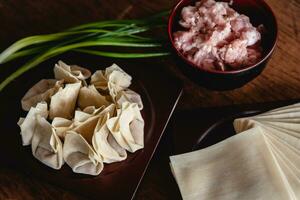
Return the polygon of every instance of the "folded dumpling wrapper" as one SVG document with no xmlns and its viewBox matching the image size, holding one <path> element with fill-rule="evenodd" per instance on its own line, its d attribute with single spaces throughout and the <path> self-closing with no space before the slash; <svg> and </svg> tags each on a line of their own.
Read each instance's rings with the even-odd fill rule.
<svg viewBox="0 0 300 200">
<path fill-rule="evenodd" d="M 79 123 L 84 121 L 93 116 L 97 114 L 103 110 L 103 107 L 97 108 L 94 106 L 89 106 L 84 109 L 83 110 L 79 109 L 75 111 L 74 120 L 75 123 Z"/>
<path fill-rule="evenodd" d="M 116 107 L 115 104 L 112 104 L 103 109 L 96 109 L 92 107 L 87 107 L 85 110 L 76 112 L 76 119 L 75 121 L 77 125 L 73 130 L 79 133 L 86 139 L 89 144 L 91 144 L 96 153 L 100 155 L 105 163 L 110 163 L 120 161 L 126 159 L 127 155 L 126 151 L 121 147 L 118 144 L 110 133 L 106 125 L 106 123 L 110 116 L 114 115 Z"/>
<path fill-rule="evenodd" d="M 74 119 L 74 123 L 76 126 L 80 124 L 88 119 L 93 116 L 100 115 L 104 113 L 109 112 L 112 117 L 114 115 L 116 106 L 114 104 L 109 104 L 111 105 L 107 106 L 108 107 L 103 106 L 99 108 L 94 107 L 96 106 L 89 106 L 85 108 L 85 109 L 81 111 L 82 110 L 76 110 L 75 113 Z"/>
<path fill-rule="evenodd" d="M 121 107 L 121 105 L 125 102 L 136 103 L 141 111 L 143 109 L 143 105 L 142 100 L 139 94 L 135 92 L 134 91 L 129 89 L 124 89 L 126 90 L 121 91 L 117 94 L 116 99 L 117 104 Z"/>
<path fill-rule="evenodd" d="M 75 113 L 74 118 L 74 122 L 75 126 L 76 126 L 81 123 L 85 121 L 91 117 L 95 115 L 88 113 L 84 111 L 78 110 L 76 110 Z M 99 111 L 101 110 L 100 108 Z"/>
<path fill-rule="evenodd" d="M 100 116 L 101 118 L 100 112 L 99 114 L 88 118 L 88 119 L 80 123 L 72 130 L 67 132 L 65 136 L 64 147 L 64 158 L 67 164 L 71 167 L 74 172 L 79 173 L 94 175 L 98 175 L 102 171 L 103 167 L 103 160 L 100 154 L 95 151 L 92 145 L 92 140 L 94 135 L 94 131 L 98 123 Z"/>
<path fill-rule="evenodd" d="M 54 72 L 55 79 L 60 80 L 64 80 L 66 84 L 67 83 L 76 83 L 82 81 L 85 85 L 85 80 L 87 79 L 91 76 L 91 72 L 88 69 L 80 67 L 76 65 L 68 65 L 65 63 L 61 61 L 59 61 L 56 65 L 55 63 Z"/>
<path fill-rule="evenodd" d="M 114 64 L 113 65 L 109 67 L 104 70 L 99 70 L 94 73 L 91 78 L 91 84 L 92 84 L 98 89 L 104 91 L 108 90 L 110 95 L 113 100 L 115 100 L 115 98 L 119 92 L 129 87 L 131 84 L 132 77 L 122 70 L 118 65 Z"/>
<path fill-rule="evenodd" d="M 27 114 L 26 118 L 20 118 L 18 124 L 20 127 L 21 131 L 20 133 L 22 137 L 22 142 L 24 146 L 27 145 L 31 144 L 31 141 L 35 130 L 37 125 L 37 117 L 39 116 L 45 118 L 47 118 L 48 114 L 48 107 L 46 102 L 41 102 L 37 104 L 36 107 L 31 107 L 31 108 Z"/>
<path fill-rule="evenodd" d="M 55 169 L 60 169 L 61 167 L 64 163 L 63 154 L 63 150 L 62 152 L 63 147 L 62 143 L 60 139 L 55 132 L 55 130 L 48 121 L 44 118 L 40 116 L 37 116 L 36 124 L 36 128 L 35 128 L 32 140 L 32 152 L 33 156 L 43 163 L 48 166 Z"/>
<path fill-rule="evenodd" d="M 124 102 L 122 105 L 121 109 L 117 109 L 117 116 L 115 117 L 110 118 L 107 122 L 107 126 L 108 128 L 119 145 L 130 152 L 134 152 L 144 147 L 144 121 L 141 115 L 138 105 L 135 103 Z"/>
<path fill-rule="evenodd" d="M 63 84 L 63 82 L 61 79 L 60 81 L 53 79 L 43 79 L 37 83 L 31 88 L 30 88 L 21 100 L 22 108 L 23 110 L 28 111 L 29 111 L 31 107 L 35 107 L 37 104 L 38 103 L 44 101 L 48 103 L 50 102 L 50 98 L 56 93 Z"/>
<path fill-rule="evenodd" d="M 108 81 L 108 77 L 106 77 L 106 75 L 104 71 L 105 70 L 98 70 L 91 76 L 91 80 L 90 84 L 94 85 L 96 89 L 97 89 L 103 92 L 108 90 L 108 86 L 107 85 Z"/>
<path fill-rule="evenodd" d="M 65 139 L 63 149 L 63 154 L 65 162 L 72 168 L 73 172 L 77 173 L 93 175 L 98 175 L 102 171 L 104 166 L 103 163 L 101 156 L 96 153 L 92 147 L 81 134 L 79 134 L 73 131 L 68 131 L 65 137 Z"/>
<path fill-rule="evenodd" d="M 115 109 L 115 105 L 111 104 L 111 105 L 100 111 L 99 114 L 95 109 L 95 113 L 89 115 L 91 116 L 84 119 L 81 116 L 81 121 L 78 121 L 75 126 L 72 130 L 80 134 L 86 139 L 88 143 L 92 144 L 92 138 L 94 134 L 94 132 L 100 117 L 105 114 L 108 113 L 109 113 L 111 117 L 114 113 Z"/>
<path fill-rule="evenodd" d="M 172 171 L 179 186 L 183 199 L 187 200 L 210 199 L 222 200 L 245 199 L 249 200 L 256 199 L 270 199 L 274 200 L 291 199 L 291 195 L 283 183 L 282 177 L 278 171 L 279 169 L 273 158 L 272 154 L 265 140 L 260 128 L 253 128 L 246 131 L 205 149 L 180 155 L 170 157 Z"/>
<path fill-rule="evenodd" d="M 73 129 L 74 127 L 75 126 L 73 121 L 71 120 L 70 120 L 63 118 L 59 117 L 55 117 L 52 121 L 51 125 L 52 125 L 55 130 L 57 135 L 62 139 L 66 138 L 65 137 L 66 132 Z"/>
<path fill-rule="evenodd" d="M 126 159 L 127 158 L 127 154 L 125 149 L 124 149 L 120 146 L 112 135 L 107 127 L 106 123 L 110 116 L 110 115 L 109 111 L 100 117 L 96 127 L 94 133 L 92 140 L 92 143 L 94 148 L 96 152 L 102 156 L 104 164 L 105 163 L 109 163 L 121 161 Z"/>
<path fill-rule="evenodd" d="M 50 104 L 49 119 L 54 119 L 55 117 L 59 117 L 68 119 L 72 119 L 73 117 L 76 104 L 78 95 L 81 87 L 81 82 L 77 82 L 79 83 L 67 84 L 66 84 L 64 88 L 60 88 L 60 89 L 56 94 L 52 96 Z"/>
<path fill-rule="evenodd" d="M 87 142 L 91 144 L 92 143 L 92 139 L 94 132 L 94 130 L 96 126 L 100 116 L 98 114 L 97 116 L 93 116 L 89 118 L 83 122 L 77 125 L 73 130 L 74 131 L 82 135 L 87 141 Z"/>
<path fill-rule="evenodd" d="M 88 86 L 88 87 L 86 86 L 82 87 L 79 92 L 78 100 L 78 104 L 81 109 L 83 109 L 90 106 L 94 106 L 97 108 L 98 108 L 102 106 L 106 106 L 110 104 L 106 99 L 106 97 L 100 94 L 93 84 Z"/>
</svg>

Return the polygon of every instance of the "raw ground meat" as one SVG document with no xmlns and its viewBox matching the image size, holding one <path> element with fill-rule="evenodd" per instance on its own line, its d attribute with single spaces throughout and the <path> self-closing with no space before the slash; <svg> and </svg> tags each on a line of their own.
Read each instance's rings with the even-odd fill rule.
<svg viewBox="0 0 300 200">
<path fill-rule="evenodd" d="M 174 32 L 175 47 L 189 60 L 201 68 L 210 69 L 225 70 L 238 69 L 255 63 L 262 57 L 262 50 L 260 46 L 261 34 L 257 28 L 252 25 L 248 16 L 238 13 L 230 7 L 228 2 L 216 2 L 213 0 L 203 0 L 196 3 L 195 6 L 188 6 L 183 8 L 181 14 L 181 19 L 178 23 L 187 30 Z"/>
</svg>

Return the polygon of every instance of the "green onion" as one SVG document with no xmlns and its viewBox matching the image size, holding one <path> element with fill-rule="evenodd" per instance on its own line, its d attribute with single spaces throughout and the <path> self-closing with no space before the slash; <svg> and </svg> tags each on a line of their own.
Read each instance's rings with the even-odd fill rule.
<svg viewBox="0 0 300 200">
<path fill-rule="evenodd" d="M 138 20 L 134 19 L 130 20 L 110 20 L 98 22 L 94 22 L 81 25 L 66 30 L 62 32 L 42 35 L 37 35 L 28 37 L 18 40 L 0 54 L 0 64 L 7 63 L 26 56 L 34 56 L 31 60 L 27 62 L 10 75 L 2 82 L 0 84 L 0 92 L 12 81 L 30 69 L 35 67 L 41 63 L 53 57 L 69 51 L 73 51 L 88 54 L 106 57 L 119 58 L 140 58 L 166 56 L 170 54 L 169 52 L 162 48 L 165 41 L 161 38 L 151 36 L 151 31 L 158 28 L 166 26 L 166 21 L 162 18 L 167 16 L 168 12 L 163 12 L 145 19 Z M 88 48 L 95 47 L 101 48 L 105 46 L 109 46 L 112 48 L 120 47 L 133 48 L 128 52 L 115 52 L 114 50 L 106 51 L 97 50 Z M 146 53 L 139 53 L 145 48 L 152 50 Z M 140 52 L 136 50 L 141 49 Z"/>
<path fill-rule="evenodd" d="M 95 50 L 79 49 L 72 50 L 74 51 L 93 55 L 109 57 L 118 58 L 144 58 L 151 57 L 166 56 L 171 54 L 168 52 L 149 53 L 125 53 L 109 52 L 97 51 Z"/>
</svg>

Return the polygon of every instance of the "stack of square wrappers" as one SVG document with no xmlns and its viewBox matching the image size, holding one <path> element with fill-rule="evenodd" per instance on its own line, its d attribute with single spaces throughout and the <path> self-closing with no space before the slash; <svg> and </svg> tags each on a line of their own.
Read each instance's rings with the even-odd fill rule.
<svg viewBox="0 0 300 200">
<path fill-rule="evenodd" d="M 238 119 L 234 120 L 234 125 L 235 129 L 238 134 L 223 141 L 207 148 L 189 153 L 169 157 L 172 163 L 170 163 L 173 174 L 179 186 L 183 199 L 212 200 L 223 199 L 221 200 L 247 199 L 251 200 L 258 199 L 282 200 L 295 199 L 300 199 L 300 107 L 300 103 L 272 110 L 256 116 Z"/>
</svg>

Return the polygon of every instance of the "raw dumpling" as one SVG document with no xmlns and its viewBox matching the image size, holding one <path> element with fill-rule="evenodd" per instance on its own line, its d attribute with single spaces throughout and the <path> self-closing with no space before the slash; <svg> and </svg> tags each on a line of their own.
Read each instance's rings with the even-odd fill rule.
<svg viewBox="0 0 300 200">
<path fill-rule="evenodd" d="M 92 139 L 92 143 L 95 150 L 95 151 L 103 157 L 103 162 L 105 163 L 109 163 L 121 161 L 126 159 L 127 155 L 126 150 L 121 147 L 116 141 L 112 135 L 107 127 L 106 123 L 110 116 L 109 111 L 102 116 L 100 117 L 94 132 L 94 135 Z"/>
<path fill-rule="evenodd" d="M 94 115 L 80 110 L 76 110 L 75 112 L 74 121 L 75 125 L 81 124 L 80 123 L 85 121 L 89 118 L 93 116 Z"/>
<path fill-rule="evenodd" d="M 109 119 L 107 122 L 107 126 L 110 131 L 120 146 L 131 152 L 134 152 L 144 147 L 144 121 L 140 113 L 140 111 L 137 104 L 135 103 L 124 102 L 121 109 L 118 109 L 117 116 Z"/>
<path fill-rule="evenodd" d="M 89 106 L 85 108 L 85 109 L 81 111 L 82 110 L 77 110 L 75 111 L 74 122 L 76 125 L 80 124 L 80 123 L 85 121 L 91 117 L 97 115 L 101 115 L 101 114 L 109 112 L 111 117 L 112 115 L 113 117 L 115 110 L 116 106 L 113 104 L 111 104 L 105 108 L 103 107 L 97 108 L 97 109 L 93 106 Z"/>
<path fill-rule="evenodd" d="M 101 156 L 95 152 L 92 146 L 91 147 L 94 130 L 99 120 L 99 116 L 93 116 L 78 124 L 73 130 L 66 132 L 64 144 L 64 158 L 67 164 L 72 168 L 74 172 L 79 173 L 94 175 L 98 175 L 102 171 L 103 167 L 103 162 Z"/>
<path fill-rule="evenodd" d="M 100 116 L 98 115 L 89 118 L 83 122 L 78 124 L 73 130 L 74 131 L 81 135 L 86 139 L 89 144 L 92 144 L 92 139 L 94 132 L 94 130 L 98 122 Z"/>
<path fill-rule="evenodd" d="M 108 80 L 106 76 L 105 77 L 105 72 L 102 71 L 104 70 L 100 70 L 96 71 L 91 77 L 91 80 L 90 84 L 93 84 L 94 85 L 96 89 L 103 91 L 109 90 L 108 89 L 107 84 Z"/>
<path fill-rule="evenodd" d="M 107 68 L 106 68 L 105 72 L 100 70 L 95 72 L 92 76 L 91 79 L 91 84 L 95 85 L 96 88 L 102 90 L 108 90 L 110 95 L 114 101 L 118 93 L 119 92 L 129 87 L 131 83 L 132 77 L 125 72 L 118 66 L 114 63 L 113 65 Z"/>
<path fill-rule="evenodd" d="M 81 109 L 83 109 L 89 106 L 94 106 L 97 108 L 108 105 L 110 103 L 106 100 L 105 96 L 102 96 L 97 90 L 94 85 L 91 85 L 87 87 L 85 86 L 80 89 L 78 100 L 78 104 Z"/>
<path fill-rule="evenodd" d="M 76 124 L 82 122 L 83 122 L 89 118 L 99 113 L 103 108 L 104 107 L 97 108 L 94 106 L 89 106 L 84 109 L 82 110 L 79 109 L 75 111 L 74 121 Z"/>
<path fill-rule="evenodd" d="M 44 101 L 48 103 L 50 102 L 50 98 L 56 93 L 63 84 L 63 81 L 58 81 L 54 79 L 43 79 L 37 83 L 31 88 L 29 89 L 22 99 L 21 102 L 23 110 L 28 111 L 29 111 L 31 107 L 35 107 L 39 102 Z"/>
<path fill-rule="evenodd" d="M 99 114 L 99 115 L 103 115 L 104 114 L 109 113 L 110 118 L 111 117 L 115 115 L 116 107 L 116 105 L 114 104 L 110 104 L 110 105 L 103 109 Z"/>
<path fill-rule="evenodd" d="M 41 102 L 36 105 L 36 107 L 32 107 L 29 111 L 26 117 L 27 118 L 20 118 L 18 125 L 19 125 L 21 130 L 22 142 L 24 146 L 27 145 L 31 144 L 32 137 L 37 124 L 37 117 L 40 116 L 47 119 L 48 113 L 47 103 L 45 102 Z"/>
<path fill-rule="evenodd" d="M 65 139 L 63 149 L 63 155 L 66 163 L 72 168 L 73 172 L 78 173 L 93 175 L 98 175 L 103 169 L 103 162 L 101 156 L 96 153 L 92 147 L 85 139 L 83 136 L 73 131 L 68 131 L 65 137 Z"/>
<path fill-rule="evenodd" d="M 81 119 L 83 121 L 77 121 L 76 126 L 72 130 L 80 134 L 86 139 L 89 144 L 92 144 L 92 138 L 94 134 L 94 131 L 98 122 L 100 117 L 108 113 L 111 117 L 113 114 L 115 109 L 115 105 L 111 104 L 111 105 L 107 107 L 99 112 L 94 113 L 90 114 L 90 117 L 86 116 L 88 118 L 84 119 L 82 116 Z"/>
<path fill-rule="evenodd" d="M 74 83 L 86 80 L 87 79 L 91 76 L 91 72 L 88 70 L 84 68 L 74 65 L 72 65 L 70 66 L 65 63 L 61 61 L 59 61 L 58 64 L 55 64 L 54 71 L 55 79 L 59 80 L 63 80 L 62 79 L 67 83 Z"/>
<path fill-rule="evenodd" d="M 141 111 L 143 109 L 143 105 L 142 100 L 139 94 L 133 91 L 134 90 L 126 89 L 126 90 L 120 91 L 117 96 L 116 99 L 117 104 L 120 106 L 123 104 L 121 103 L 128 102 L 133 103 L 137 103 L 138 106 Z"/>
<path fill-rule="evenodd" d="M 56 117 L 60 117 L 68 119 L 71 119 L 73 116 L 76 104 L 77 99 L 81 85 L 80 81 L 79 83 L 70 84 L 66 84 L 66 85 L 63 90 L 61 87 L 60 89 L 56 94 L 52 96 L 50 104 L 50 110 L 49 117 L 50 119 L 54 119 Z"/>
<path fill-rule="evenodd" d="M 46 165 L 52 168 L 56 169 L 60 169 L 63 164 L 64 164 L 62 147 L 62 143 L 58 136 L 56 134 L 54 129 L 48 121 L 44 118 L 40 116 L 37 116 L 37 122 L 32 139 L 32 154 L 39 160 Z"/>
<path fill-rule="evenodd" d="M 53 126 L 55 130 L 57 135 L 61 138 L 64 139 L 65 137 L 66 132 L 70 130 L 74 127 L 74 124 L 72 120 L 70 120 L 63 118 L 59 117 L 55 117 L 52 122 L 52 126 Z"/>
</svg>

